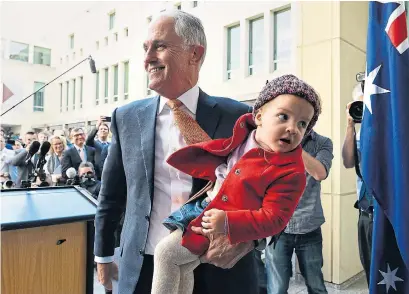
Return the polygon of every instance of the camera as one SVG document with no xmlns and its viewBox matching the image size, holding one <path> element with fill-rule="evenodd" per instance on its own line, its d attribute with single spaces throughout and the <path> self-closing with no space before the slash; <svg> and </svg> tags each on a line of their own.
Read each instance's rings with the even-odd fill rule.
<svg viewBox="0 0 409 294">
<path fill-rule="evenodd" d="M 360 123 L 362 122 L 363 112 L 363 102 L 361 101 L 354 101 L 351 105 L 349 109 L 349 113 L 355 123 Z"/>
</svg>

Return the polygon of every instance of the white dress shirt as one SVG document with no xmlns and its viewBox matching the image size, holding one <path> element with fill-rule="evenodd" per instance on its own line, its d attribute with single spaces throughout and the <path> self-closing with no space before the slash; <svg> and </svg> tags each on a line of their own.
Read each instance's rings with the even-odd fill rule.
<svg viewBox="0 0 409 294">
<path fill-rule="evenodd" d="M 150 219 L 150 224 L 147 241 L 145 249 L 145 254 L 153 255 L 156 245 L 171 232 L 162 224 L 163 220 L 173 212 L 178 209 L 188 200 L 192 186 L 192 177 L 183 173 L 168 165 L 166 159 L 174 152 L 187 145 L 174 121 L 173 113 L 166 103 L 169 99 L 161 96 L 156 119 L 155 138 L 155 154 L 153 204 Z M 196 113 L 199 94 L 199 87 L 196 85 L 178 98 L 183 104 L 181 109 L 196 119 Z M 113 262 L 113 257 L 95 257 L 95 261 L 101 263 Z"/>
</svg>

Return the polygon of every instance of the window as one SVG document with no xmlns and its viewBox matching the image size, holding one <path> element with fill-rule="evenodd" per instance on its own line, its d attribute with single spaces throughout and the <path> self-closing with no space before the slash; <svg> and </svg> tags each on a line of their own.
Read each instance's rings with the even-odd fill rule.
<svg viewBox="0 0 409 294">
<path fill-rule="evenodd" d="M 124 31 L 124 36 L 127 37 L 128 37 L 129 33 L 129 32 L 128 28 L 125 28 Z"/>
<path fill-rule="evenodd" d="M 240 26 L 238 25 L 236 26 L 230 27 L 228 28 L 227 53 L 227 79 L 232 79 L 234 76 L 233 72 L 239 68 L 240 64 Z"/>
<path fill-rule="evenodd" d="M 259 19 L 250 20 L 249 25 L 249 75 L 253 75 L 261 70 L 263 65 L 264 49 L 264 18 L 257 18 Z"/>
<path fill-rule="evenodd" d="M 72 84 L 72 98 L 73 106 L 73 110 L 75 110 L 76 96 L 76 79 L 73 79 Z"/>
<path fill-rule="evenodd" d="M 27 44 L 16 42 L 11 41 L 10 44 L 10 53 L 9 58 L 14 60 L 25 61 L 23 62 L 28 62 L 29 49 L 29 45 Z"/>
<path fill-rule="evenodd" d="M 115 20 L 115 12 L 111 13 L 109 15 L 109 30 L 113 29 L 114 28 Z"/>
<path fill-rule="evenodd" d="M 114 68 L 114 94 L 113 99 L 114 101 L 118 101 L 118 65 L 115 65 Z"/>
<path fill-rule="evenodd" d="M 61 56 L 60 60 L 60 64 L 64 63 L 63 62 L 63 58 Z"/>
<path fill-rule="evenodd" d="M 69 105 L 69 81 L 67 81 L 66 84 L 66 111 L 68 111 Z"/>
<path fill-rule="evenodd" d="M 60 112 L 64 111 L 63 110 L 63 85 L 64 84 L 60 83 Z"/>
<path fill-rule="evenodd" d="M 274 32 L 273 61 L 273 69 L 275 70 L 279 69 L 280 64 L 284 64 L 290 60 L 291 54 L 292 42 L 291 13 L 291 9 L 286 9 L 280 11 L 274 12 L 274 18 L 273 16 L 274 26 Z"/>
<path fill-rule="evenodd" d="M 114 38 L 117 43 L 118 40 L 118 33 L 114 33 Z"/>
<path fill-rule="evenodd" d="M 108 46 L 108 37 L 105 37 L 104 41 L 105 39 L 105 46 Z"/>
<path fill-rule="evenodd" d="M 44 87 L 45 84 L 41 82 L 34 82 L 34 91 L 41 89 L 41 90 L 34 94 L 34 98 L 33 111 L 36 112 L 43 112 L 44 110 L 44 88 L 42 89 L 40 88 Z"/>
<path fill-rule="evenodd" d="M 75 57 L 76 55 L 74 51 L 72 54 L 72 59 L 75 60 Z"/>
<path fill-rule="evenodd" d="M 69 36 L 69 39 L 70 49 L 73 49 L 74 47 L 74 34 L 73 34 Z"/>
<path fill-rule="evenodd" d="M 82 108 L 83 106 L 83 78 L 82 76 L 78 79 L 80 79 L 80 101 L 79 108 Z"/>
<path fill-rule="evenodd" d="M 107 103 L 108 103 L 108 83 L 109 79 L 108 72 L 108 68 L 107 68 L 105 69 L 104 70 L 104 98 L 105 96 L 104 102 Z"/>
<path fill-rule="evenodd" d="M 98 51 L 99 47 L 99 41 L 96 41 L 96 48 Z"/>
<path fill-rule="evenodd" d="M 51 50 L 50 49 L 34 46 L 34 56 L 33 60 L 34 64 L 41 64 L 50 66 L 51 52 Z"/>
<path fill-rule="evenodd" d="M 98 105 L 99 105 L 99 80 L 100 74 L 98 70 L 96 73 L 96 89 L 95 104 Z"/>
<path fill-rule="evenodd" d="M 149 75 L 147 72 L 146 79 L 146 95 L 148 95 L 148 96 L 152 94 L 152 90 L 149 88 Z"/>
<path fill-rule="evenodd" d="M 181 10 L 182 6 L 180 2 L 179 4 L 176 4 L 175 7 L 177 10 Z"/>
<path fill-rule="evenodd" d="M 129 61 L 125 62 L 124 63 L 124 100 L 127 100 L 129 97 Z"/>
<path fill-rule="evenodd" d="M 198 5 L 198 1 L 193 1 L 193 8 L 197 7 Z"/>
</svg>

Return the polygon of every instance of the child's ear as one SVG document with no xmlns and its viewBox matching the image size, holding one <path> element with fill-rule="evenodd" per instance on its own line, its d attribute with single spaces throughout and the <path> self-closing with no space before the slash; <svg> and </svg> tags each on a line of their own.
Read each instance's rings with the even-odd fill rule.
<svg viewBox="0 0 409 294">
<path fill-rule="evenodd" d="M 261 126 L 262 124 L 261 118 L 262 116 L 262 108 L 261 108 L 257 110 L 255 117 L 255 122 L 256 126 Z"/>
</svg>

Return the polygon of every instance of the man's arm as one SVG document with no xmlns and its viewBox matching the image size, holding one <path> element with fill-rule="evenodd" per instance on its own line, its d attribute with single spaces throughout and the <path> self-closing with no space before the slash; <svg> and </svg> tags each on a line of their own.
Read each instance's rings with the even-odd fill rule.
<svg viewBox="0 0 409 294">
<path fill-rule="evenodd" d="M 95 147 L 95 137 L 98 131 L 98 128 L 93 128 L 88 135 L 85 143 L 86 145 L 91 147 Z"/>
<path fill-rule="evenodd" d="M 64 151 L 62 156 L 61 163 L 62 178 L 66 179 L 67 178 L 66 173 L 67 169 L 68 170 L 71 166 L 72 168 L 71 157 L 69 154 L 69 153 L 71 149 L 67 149 L 69 150 Z"/>
<path fill-rule="evenodd" d="M 20 167 L 25 165 L 25 159 L 27 155 L 27 150 L 24 150 L 22 151 L 13 157 L 9 160 L 9 164 L 14 166 L 18 166 Z"/>
<path fill-rule="evenodd" d="M 354 127 L 349 125 L 348 126 L 346 132 L 344 141 L 342 149 L 342 152 L 343 164 L 345 168 L 353 168 L 355 165 L 355 159 L 354 154 L 355 150 L 354 145 L 354 138 L 355 134 Z"/>
<path fill-rule="evenodd" d="M 342 152 L 343 164 L 345 168 L 353 168 L 355 165 L 354 148 L 355 124 L 352 117 L 350 116 L 349 111 L 350 106 L 352 103 L 351 101 L 347 106 L 346 112 L 347 118 L 347 127 L 344 141 L 342 149 Z"/>
<path fill-rule="evenodd" d="M 114 233 L 117 227 L 122 211 L 124 210 L 126 198 L 126 181 L 122 158 L 122 153 L 116 121 L 116 114 L 117 110 L 114 110 L 112 117 L 112 122 L 111 126 L 112 134 L 112 141 L 110 147 L 110 151 L 106 160 L 102 176 L 102 184 L 99 196 L 99 202 L 95 219 L 95 230 L 96 228 L 94 253 L 96 257 L 96 261 L 101 260 L 100 258 L 111 257 L 114 255 L 114 243 L 115 245 Z"/>
</svg>

